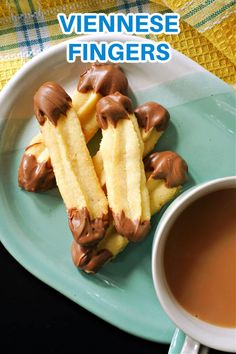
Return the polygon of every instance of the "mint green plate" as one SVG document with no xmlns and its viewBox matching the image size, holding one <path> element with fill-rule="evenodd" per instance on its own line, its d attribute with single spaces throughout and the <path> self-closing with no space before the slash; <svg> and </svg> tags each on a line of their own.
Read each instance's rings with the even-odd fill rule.
<svg viewBox="0 0 236 354">
<path fill-rule="evenodd" d="M 59 81 L 70 93 L 75 86 L 80 73 L 84 70 L 85 65 L 80 63 L 70 64 L 66 62 L 66 45 L 63 43 L 36 57 L 20 70 L 1 93 L 0 102 L 1 109 L 0 130 L 0 239 L 9 252 L 28 270 L 37 277 L 69 298 L 105 320 L 126 331 L 147 339 L 169 343 L 174 330 L 174 326 L 163 311 L 155 295 L 151 274 L 151 249 L 154 232 L 162 214 L 152 219 L 152 230 L 144 242 L 134 245 L 129 245 L 123 253 L 94 276 L 84 275 L 74 267 L 70 255 L 70 248 L 72 237 L 67 224 L 66 212 L 57 189 L 45 193 L 35 194 L 22 191 L 17 187 L 17 169 L 25 146 L 38 130 L 32 111 L 32 97 L 37 87 L 45 81 L 52 80 Z M 158 145 L 159 150 L 172 149 L 181 154 L 188 163 L 190 174 L 186 188 L 211 179 L 235 174 L 236 128 L 235 94 L 231 88 L 178 52 L 173 51 L 173 58 L 168 64 L 124 64 L 123 67 L 128 76 L 134 101 L 140 103 L 150 100 L 155 100 L 168 107 L 171 114 L 171 124 Z M 111 41 L 113 37 L 99 35 L 91 39 Z M 119 40 L 123 41 L 131 38 L 122 35 Z"/>
</svg>

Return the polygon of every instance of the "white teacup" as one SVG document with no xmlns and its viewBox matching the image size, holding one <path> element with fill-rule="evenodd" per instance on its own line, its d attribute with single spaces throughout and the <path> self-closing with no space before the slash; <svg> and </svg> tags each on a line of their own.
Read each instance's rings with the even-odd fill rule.
<svg viewBox="0 0 236 354">
<path fill-rule="evenodd" d="M 206 346 L 223 351 L 236 352 L 236 328 L 226 328 L 210 324 L 195 317 L 181 307 L 169 289 L 165 275 L 163 260 L 164 250 L 169 231 L 171 227 L 181 212 L 193 202 L 203 196 L 216 191 L 229 188 L 236 188 L 236 177 L 232 176 L 210 181 L 192 188 L 181 195 L 168 207 L 161 220 L 156 231 L 153 244 L 152 257 L 152 273 L 154 285 L 157 295 L 162 306 L 170 318 L 176 325 L 180 329 L 186 334 L 185 340 L 183 346 L 179 343 L 182 341 L 181 335 L 181 331 L 177 331 L 171 345 L 169 353 L 175 354 L 184 353 L 189 354 L 198 353 L 200 343 Z"/>
</svg>

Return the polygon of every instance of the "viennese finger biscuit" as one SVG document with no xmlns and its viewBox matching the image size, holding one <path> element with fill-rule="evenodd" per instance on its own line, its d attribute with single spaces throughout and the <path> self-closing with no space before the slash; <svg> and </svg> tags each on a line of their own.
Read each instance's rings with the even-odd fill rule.
<svg viewBox="0 0 236 354">
<path fill-rule="evenodd" d="M 59 189 L 67 209 L 69 220 L 69 224 L 75 240 L 82 246 L 90 247 L 102 239 L 108 226 L 108 202 L 104 193 L 99 183 L 86 143 L 81 127 L 80 122 L 75 111 L 72 106 L 71 99 L 64 90 L 64 89 L 54 82 L 49 82 L 42 85 L 36 93 L 34 97 L 34 108 L 36 117 L 39 123 L 45 144 L 48 149 L 56 180 Z"/>
<path fill-rule="evenodd" d="M 163 205 L 172 199 L 178 194 L 180 190 L 182 185 L 186 182 L 186 178 L 188 170 L 187 164 L 183 158 L 176 153 L 172 151 L 165 151 L 163 152 L 156 152 L 146 157 L 144 161 L 147 178 L 147 186 L 149 191 L 150 201 L 150 206 L 152 215 L 159 211 Z"/>
<path fill-rule="evenodd" d="M 87 142 L 94 136 L 98 129 L 98 124 L 96 118 L 96 104 L 102 97 L 116 92 L 117 91 L 126 94 L 128 87 L 128 81 L 120 66 L 116 64 L 111 65 L 109 64 L 93 64 L 90 68 L 81 75 L 77 88 L 72 97 L 72 105 L 75 109 L 77 113 L 81 123 L 84 134 L 87 138 Z"/>
<path fill-rule="evenodd" d="M 137 123 L 139 127 L 138 136 L 140 140 L 141 149 L 143 149 L 143 157 L 144 157 L 151 152 L 156 144 L 163 133 L 167 128 L 169 124 L 170 116 L 168 111 L 164 107 L 159 104 L 155 102 L 148 102 L 139 106 L 135 109 L 134 113 L 137 119 L 137 122 L 133 115 L 131 117 L 135 127 L 137 130 Z M 93 163 L 101 185 L 104 186 L 105 184 L 105 175 L 104 171 L 102 158 L 100 150 L 93 156 Z"/>
<path fill-rule="evenodd" d="M 56 186 L 55 178 L 50 158 L 48 151 L 45 147 L 41 133 L 40 133 L 32 139 L 28 147 L 26 148 L 19 167 L 18 176 L 18 185 L 22 188 L 26 190 L 31 192 L 40 191 L 45 191 L 52 188 Z"/>
<path fill-rule="evenodd" d="M 126 77 L 119 65 L 115 65 L 105 64 L 101 65 L 93 64 L 88 70 L 81 75 L 77 88 L 72 97 L 72 104 L 79 118 L 86 142 L 90 141 L 92 137 L 96 134 L 98 127 L 96 116 L 96 105 L 99 99 L 104 95 L 110 94 L 118 91 L 125 94 L 128 88 L 128 82 Z M 55 186 L 54 184 L 49 181 L 49 169 L 51 178 L 53 175 L 49 155 L 44 144 L 43 137 L 37 136 L 33 140 L 37 139 L 37 149 L 32 147 L 32 141 L 26 149 L 19 168 L 19 186 L 24 189 L 30 191 L 44 191 Z M 39 157 L 38 152 L 40 149 L 40 160 L 38 160 Z M 52 177 L 52 181 L 56 181 Z M 26 167 L 23 171 L 23 166 Z"/>
<path fill-rule="evenodd" d="M 160 211 L 161 208 L 175 197 L 180 191 L 182 186 L 186 180 L 188 168 L 186 162 L 177 154 L 171 151 L 166 151 L 162 152 L 157 152 L 152 154 L 145 159 L 145 164 L 147 179 L 147 185 L 150 197 L 151 213 L 153 215 Z M 110 227 L 110 229 L 103 240 L 93 250 L 89 252 L 83 249 L 73 241 L 72 248 L 72 258 L 76 266 L 88 273 L 95 273 L 106 263 L 117 256 L 128 244 L 128 239 L 120 235 L 114 228 Z"/>
<path fill-rule="evenodd" d="M 129 242 L 127 238 L 119 234 L 116 230 L 112 223 L 109 227 L 106 233 L 105 237 L 102 241 L 98 243 L 97 247 L 91 248 L 84 248 L 74 241 L 72 243 L 71 252 L 74 265 L 87 273 L 95 273 L 106 263 L 115 257 L 119 253 L 127 246 Z"/>
<path fill-rule="evenodd" d="M 161 105 L 156 102 L 147 102 L 141 105 L 140 105 L 135 109 L 134 113 L 138 121 L 139 126 L 142 139 L 144 143 L 144 151 L 143 155 L 144 157 L 151 152 L 159 139 L 168 126 L 170 117 L 169 112 Z"/>
<path fill-rule="evenodd" d="M 101 127 L 103 136 L 100 147 L 105 174 L 107 194 L 114 221 L 115 226 L 118 232 L 132 241 L 138 241 L 146 235 L 150 226 L 150 205 L 148 191 L 146 185 L 146 179 L 142 160 L 143 148 L 140 137 L 134 122 L 136 118 L 134 117 L 133 113 L 131 100 L 127 97 L 117 92 L 117 93 L 105 97 L 100 100 L 97 105 L 97 118 L 99 126 Z"/>
</svg>

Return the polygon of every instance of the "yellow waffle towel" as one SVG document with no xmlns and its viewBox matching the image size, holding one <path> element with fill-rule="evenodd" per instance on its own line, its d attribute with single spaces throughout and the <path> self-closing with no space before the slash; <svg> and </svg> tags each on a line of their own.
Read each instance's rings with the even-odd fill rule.
<svg viewBox="0 0 236 354">
<path fill-rule="evenodd" d="M 180 14 L 181 22 L 180 20 L 181 31 L 179 35 L 175 36 L 160 36 L 170 43 L 173 47 L 188 56 L 225 81 L 232 84 L 236 84 L 236 0 L 155 0 L 155 3 L 160 4 Z"/>
<path fill-rule="evenodd" d="M 222 79 L 231 84 L 236 83 L 236 0 L 135 0 L 89 0 L 85 1 L 71 0 L 0 0 L 0 89 L 22 65 L 35 55 L 52 45 L 69 38 L 61 32 L 57 19 L 57 13 L 62 12 L 68 14 L 72 12 L 117 12 L 128 13 L 145 12 L 149 13 L 158 12 L 164 13 L 172 11 L 180 13 L 181 18 L 180 24 L 181 30 L 180 35 L 158 35 L 159 40 L 163 39 L 167 41 L 176 49 L 188 56 Z M 147 37 L 157 40 L 157 36 L 152 35 Z"/>
</svg>

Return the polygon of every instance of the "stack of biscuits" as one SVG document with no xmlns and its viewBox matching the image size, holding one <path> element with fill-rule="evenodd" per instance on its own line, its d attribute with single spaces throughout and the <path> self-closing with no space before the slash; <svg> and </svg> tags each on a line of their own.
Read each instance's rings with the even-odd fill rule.
<svg viewBox="0 0 236 354">
<path fill-rule="evenodd" d="M 44 191 L 57 186 L 64 202 L 67 211 L 69 226 L 73 236 L 72 248 L 72 259 L 77 267 L 88 273 L 95 273 L 106 263 L 115 257 L 131 242 L 141 241 L 148 233 L 150 229 L 151 216 L 158 212 L 161 207 L 177 195 L 186 179 L 187 163 L 173 151 L 151 152 L 168 125 L 170 117 L 168 111 L 157 102 L 147 102 L 134 109 L 131 100 L 127 95 L 128 89 L 128 81 L 120 66 L 107 64 L 93 64 L 80 78 L 74 94 L 70 97 L 60 85 L 54 82 L 45 82 L 34 95 L 34 112 L 40 128 L 40 133 L 32 139 L 25 151 L 20 164 L 18 175 L 18 183 L 21 188 L 31 192 Z M 87 144 L 95 135 L 100 128 L 102 132 L 100 147 L 95 156 L 90 155 Z"/>
</svg>

